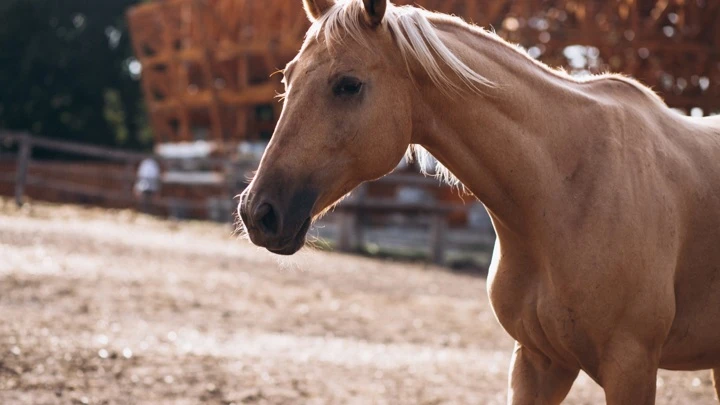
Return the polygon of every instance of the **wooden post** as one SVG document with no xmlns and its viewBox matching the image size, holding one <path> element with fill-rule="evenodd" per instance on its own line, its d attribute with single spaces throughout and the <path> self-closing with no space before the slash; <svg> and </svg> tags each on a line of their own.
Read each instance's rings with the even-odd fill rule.
<svg viewBox="0 0 720 405">
<path fill-rule="evenodd" d="M 438 265 L 444 265 L 445 261 L 445 238 L 447 223 L 446 215 L 441 212 L 434 213 L 430 231 L 430 240 L 431 258 L 433 262 Z"/>
<path fill-rule="evenodd" d="M 22 207 L 23 202 L 27 177 L 27 172 L 31 155 L 31 148 L 32 148 L 30 136 L 25 134 L 19 138 L 20 143 L 16 173 L 15 196 L 15 200 L 18 207 Z"/>
<path fill-rule="evenodd" d="M 353 206 L 351 209 L 343 210 L 340 215 L 340 221 L 337 240 L 337 250 L 344 252 L 356 252 L 362 250 L 364 246 L 364 238 L 363 225 L 361 216 L 363 212 L 363 203 L 366 199 L 367 189 L 366 185 L 362 184 L 355 190 L 349 199 Z"/>
<path fill-rule="evenodd" d="M 131 194 L 135 191 L 134 190 L 136 179 L 136 161 L 129 161 L 125 164 L 124 173 L 124 179 L 123 183 L 124 187 L 124 191 L 125 191 Z"/>
<path fill-rule="evenodd" d="M 355 224 L 354 224 L 356 217 L 354 212 L 349 211 L 345 211 L 340 213 L 339 218 L 339 222 L 337 241 L 337 250 L 343 252 L 348 252 L 352 250 L 352 232 L 355 228 Z"/>
<path fill-rule="evenodd" d="M 365 237 L 364 232 L 365 224 L 364 222 L 362 206 L 366 199 L 367 195 L 367 184 L 363 183 L 354 190 L 355 196 L 355 200 L 360 207 L 358 211 L 354 212 L 352 223 L 353 233 L 355 235 L 354 244 L 352 247 L 353 251 L 362 251 L 365 247 Z"/>
</svg>

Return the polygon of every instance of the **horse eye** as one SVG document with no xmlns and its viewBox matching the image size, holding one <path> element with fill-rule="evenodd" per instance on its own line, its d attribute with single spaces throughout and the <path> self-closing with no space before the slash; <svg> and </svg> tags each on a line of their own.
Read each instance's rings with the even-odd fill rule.
<svg viewBox="0 0 720 405">
<path fill-rule="evenodd" d="M 343 77 L 333 86 L 333 91 L 336 96 L 349 96 L 358 94 L 361 91 L 363 84 L 359 79 L 352 77 Z"/>
</svg>

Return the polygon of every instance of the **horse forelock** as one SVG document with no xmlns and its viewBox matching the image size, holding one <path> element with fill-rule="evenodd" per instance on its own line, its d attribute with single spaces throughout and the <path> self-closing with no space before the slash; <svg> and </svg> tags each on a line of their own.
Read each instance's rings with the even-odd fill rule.
<svg viewBox="0 0 720 405">
<path fill-rule="evenodd" d="M 439 37 L 431 21 L 432 12 L 410 6 L 398 6 L 388 3 L 384 18 L 380 24 L 392 34 L 409 70 L 412 62 L 419 64 L 438 88 L 447 93 L 460 93 L 466 91 L 481 93 L 484 87 L 495 87 L 494 83 L 476 72 L 456 56 Z M 364 8 L 362 0 L 339 0 L 320 18 L 314 22 L 305 38 L 318 40 L 322 38 L 328 46 L 343 43 L 348 37 L 359 45 L 370 47 L 367 31 L 367 26 L 363 19 Z M 448 67 L 452 74 L 447 74 Z"/>
</svg>

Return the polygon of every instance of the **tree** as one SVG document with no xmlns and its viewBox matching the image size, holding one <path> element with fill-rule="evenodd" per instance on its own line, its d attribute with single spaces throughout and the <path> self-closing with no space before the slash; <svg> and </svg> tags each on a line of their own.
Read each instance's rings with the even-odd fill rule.
<svg viewBox="0 0 720 405">
<path fill-rule="evenodd" d="M 116 145 L 137 149 L 148 148 L 147 128 L 138 77 L 133 76 L 127 67 L 133 59 L 124 11 L 139 0 L 4 0 L 0 7 L 0 128 L 29 131 L 35 134 L 60 139 L 105 145 Z"/>
</svg>

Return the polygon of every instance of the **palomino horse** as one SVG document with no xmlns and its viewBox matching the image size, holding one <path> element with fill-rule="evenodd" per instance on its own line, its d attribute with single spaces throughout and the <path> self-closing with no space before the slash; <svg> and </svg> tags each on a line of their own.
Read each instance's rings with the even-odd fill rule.
<svg viewBox="0 0 720 405">
<path fill-rule="evenodd" d="M 299 55 L 285 68 L 286 100 L 280 120 L 253 181 L 242 197 L 239 210 L 252 242 L 278 254 L 292 254 L 302 247 L 310 222 L 362 182 L 381 177 L 393 169 L 410 146 L 428 151 L 489 209 L 497 235 L 487 290 L 498 321 L 517 342 L 510 373 L 509 404 L 558 404 L 564 399 L 581 369 L 605 389 L 607 404 L 654 404 L 658 367 L 676 370 L 713 369 L 716 385 L 720 376 L 720 118 L 690 118 L 671 111 L 654 93 L 631 79 L 607 74 L 580 81 L 542 65 L 492 34 L 453 18 L 410 7 L 397 7 L 384 0 L 305 0 L 306 10 L 313 23 Z"/>
</svg>

